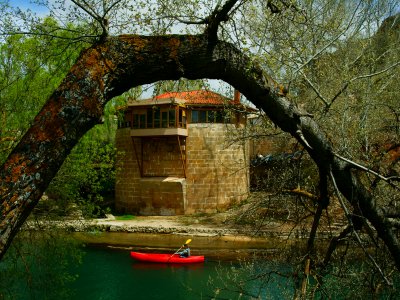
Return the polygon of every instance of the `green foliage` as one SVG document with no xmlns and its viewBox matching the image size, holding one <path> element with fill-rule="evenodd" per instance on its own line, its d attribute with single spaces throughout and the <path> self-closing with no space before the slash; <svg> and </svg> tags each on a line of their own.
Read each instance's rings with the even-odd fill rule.
<svg viewBox="0 0 400 300">
<path fill-rule="evenodd" d="M 61 81 L 81 50 L 85 45 L 81 43 L 70 43 L 71 32 L 63 31 L 60 35 L 65 39 L 55 39 L 48 35 L 9 35 L 0 45 L 0 162 L 3 162 L 11 150 L 30 126 L 31 122 L 42 106 Z M 59 25 L 52 18 L 48 17 L 36 25 L 35 31 L 44 28 L 56 34 Z M 77 26 L 67 25 L 68 27 L 77 29 Z"/>
<path fill-rule="evenodd" d="M 117 219 L 115 220 L 132 220 L 136 217 L 132 215 L 127 214 L 129 215 L 123 215 L 114 217 Z"/>
<path fill-rule="evenodd" d="M 209 88 L 209 84 L 204 80 L 189 80 L 182 78 L 176 81 L 169 80 L 171 81 L 160 81 L 155 84 L 154 93 L 154 95 L 156 95 L 167 92 L 180 91 L 186 91 L 197 90 L 205 88 Z"/>
<path fill-rule="evenodd" d="M 295 282 L 292 269 L 287 265 L 283 263 L 275 261 L 269 257 L 259 257 L 255 256 L 250 260 L 243 260 L 231 265 L 229 269 L 220 266 L 216 267 L 217 276 L 210 277 L 207 283 L 208 287 L 212 290 L 213 295 L 206 295 L 211 299 L 294 299 Z"/>
<path fill-rule="evenodd" d="M 78 243 L 66 235 L 60 232 L 54 231 L 49 232 L 33 231 L 24 231 L 17 235 L 10 249 L 0 263 L 0 299 L 71 299 L 71 293 L 67 285 L 75 280 L 77 275 L 74 273 L 73 268 L 81 263 L 83 253 L 80 249 Z"/>
<path fill-rule="evenodd" d="M 112 138 L 105 135 L 108 131 L 106 126 L 101 125 L 96 127 L 84 136 L 65 161 L 55 178 L 53 179 L 46 192 L 50 198 L 55 199 L 61 209 L 60 213 L 64 214 L 68 214 L 72 203 L 77 204 L 85 216 L 95 216 L 103 214 L 106 208 L 106 201 L 110 201 L 113 197 L 114 193 L 115 177 L 115 158 L 116 150 Z"/>
<path fill-rule="evenodd" d="M 318 288 L 317 280 L 310 279 L 311 285 L 308 292 L 308 299 L 322 299 L 328 296 L 332 299 L 365 299 L 372 298 L 372 294 L 374 299 L 397 299 L 400 293 L 398 284 L 400 279 L 397 273 L 393 276 L 394 284 L 393 288 L 385 285 L 381 285 L 381 277 L 375 272 L 373 268 L 364 261 L 360 261 L 359 259 L 348 259 L 345 261 L 337 261 L 332 264 L 329 274 L 323 278 L 324 284 L 322 288 Z"/>
<path fill-rule="evenodd" d="M 52 17 L 48 17 L 33 25 L 32 35 L 9 35 L 0 47 L 0 161 L 4 161 L 11 150 L 18 142 L 30 125 L 34 117 L 51 94 L 59 84 L 83 47 L 87 45 L 83 42 L 73 41 L 76 33 L 79 29 L 79 25 L 68 24 L 63 29 Z M 100 214 L 99 205 L 113 196 L 115 177 L 113 136 L 115 131 L 115 121 L 113 117 L 116 105 L 123 105 L 126 97 L 120 97 L 106 105 L 104 124 L 89 132 L 74 149 L 57 176 L 50 185 L 48 192 L 54 199 L 58 208 L 58 213 L 66 214 L 72 203 L 79 204 L 85 215 Z M 44 32 L 49 34 L 40 34 Z"/>
</svg>

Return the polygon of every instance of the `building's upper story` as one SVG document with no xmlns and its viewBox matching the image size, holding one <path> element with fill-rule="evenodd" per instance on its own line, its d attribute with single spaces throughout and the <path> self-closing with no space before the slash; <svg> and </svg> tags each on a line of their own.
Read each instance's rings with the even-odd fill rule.
<svg viewBox="0 0 400 300">
<path fill-rule="evenodd" d="M 123 121 L 119 125 L 120 128 L 132 128 L 131 136 L 162 136 L 169 135 L 188 136 L 187 128 L 189 124 L 202 123 L 208 123 L 245 124 L 247 114 L 251 109 L 240 103 L 240 94 L 236 91 L 234 99 L 228 98 L 214 92 L 206 90 L 194 90 L 196 91 L 174 92 L 170 92 L 159 95 L 149 99 L 141 100 L 130 100 L 127 105 Z"/>
</svg>

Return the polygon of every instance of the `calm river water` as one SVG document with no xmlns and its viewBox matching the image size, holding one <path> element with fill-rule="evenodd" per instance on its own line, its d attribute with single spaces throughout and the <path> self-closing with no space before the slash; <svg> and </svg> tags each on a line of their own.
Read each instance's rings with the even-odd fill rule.
<svg viewBox="0 0 400 300">
<path fill-rule="evenodd" d="M 205 248 L 206 244 L 198 238 L 194 239 L 192 249 L 195 255 L 204 253 L 206 257 L 205 263 L 186 265 L 152 264 L 135 262 L 130 256 L 130 249 L 154 252 L 173 253 L 174 249 L 162 247 L 116 246 L 111 247 L 102 245 L 81 247 L 79 243 L 74 245 L 67 237 L 50 235 L 46 238 L 26 235 L 22 235 L 19 242 L 7 252 L 4 260 L 0 261 L 0 299 L 24 300 L 39 299 L 73 299 L 107 300 L 142 299 L 146 300 L 167 299 L 175 300 L 206 299 L 293 299 L 295 284 L 299 287 L 300 282 L 293 268 L 282 262 L 275 262 L 254 248 L 248 249 L 236 248 L 236 252 L 256 253 L 256 256 L 230 256 L 229 261 L 221 259 L 234 250 L 218 248 L 218 241 L 213 242 L 214 248 Z M 348 277 L 349 282 L 345 282 L 346 276 L 340 278 L 333 276 L 325 278 L 325 289 L 322 294 L 317 293 L 316 298 L 348 299 L 349 292 L 358 299 L 364 299 L 366 289 L 363 295 L 358 293 L 360 282 L 353 282 L 355 277 Z M 357 263 L 348 266 L 361 271 L 362 264 Z M 381 299 L 388 299 L 393 295 L 383 291 Z M 137 236 L 130 234 L 123 237 L 132 242 Z M 230 242 L 223 240 L 224 245 Z M 124 241 L 120 236 L 118 241 Z M 149 239 L 145 244 L 151 244 Z M 140 240 L 146 239 L 143 235 Z"/>
<path fill-rule="evenodd" d="M 268 265 L 276 271 L 277 266 L 282 272 L 289 271 L 288 267 L 281 267 L 259 259 L 254 263 L 236 260 L 222 262 L 208 258 L 204 263 L 185 265 L 155 264 L 135 262 L 130 256 L 130 251 L 101 246 L 88 246 L 82 249 L 84 253 L 81 263 L 71 264 L 74 260 L 62 258 L 63 252 L 56 252 L 44 251 L 38 247 L 29 247 L 32 251 L 17 252 L 16 257 L 24 256 L 15 260 L 10 257 L 4 261 L 0 262 L 0 299 L 41 299 L 74 299 L 107 300 L 142 299 L 146 300 L 167 299 L 179 300 L 200 299 L 293 299 L 293 282 L 284 277 L 263 274 L 268 271 Z"/>
<path fill-rule="evenodd" d="M 85 247 L 75 246 L 69 237 L 45 232 L 40 234 L 34 233 L 21 234 L 15 244 L 0 263 L 0 299 L 41 299 L 100 299 L 104 300 L 145 299 L 175 299 L 293 299 L 293 280 L 277 275 L 274 271 L 278 270 L 282 273 L 291 274 L 290 268 L 280 263 L 274 263 L 258 255 L 261 247 L 258 242 L 224 239 L 211 241 L 197 237 L 191 244 L 194 255 L 204 254 L 206 259 L 205 263 L 186 265 L 152 264 L 135 262 L 130 256 L 130 249 L 154 252 L 173 253 L 176 249 L 167 247 L 180 244 L 182 237 L 173 238 L 169 236 L 163 237 L 129 234 L 94 234 L 93 240 L 104 243 Z M 252 247 L 246 250 L 240 247 L 242 242 Z M 252 261 L 250 253 L 258 253 L 257 258 Z M 244 257 L 238 254 L 242 252 L 247 253 Z M 116 242 L 123 246 L 112 246 Z M 152 246 L 140 246 L 141 243 Z M 229 261 L 220 261 L 229 257 Z M 221 248 L 228 245 L 228 249 Z"/>
<path fill-rule="evenodd" d="M 290 287 L 286 281 L 278 277 L 268 278 L 268 286 L 264 278 L 248 281 L 257 271 L 248 271 L 254 269 L 254 265 L 249 265 L 238 262 L 220 262 L 207 260 L 205 263 L 189 265 L 172 265 L 139 263 L 132 260 L 129 255 L 129 251 L 125 251 L 103 248 L 91 247 L 86 249 L 86 254 L 82 264 L 76 269 L 80 277 L 69 286 L 74 292 L 73 299 L 165 299 L 172 299 L 176 300 L 185 299 L 229 299 L 252 299 L 251 295 L 240 294 L 240 289 L 263 299 L 282 299 L 293 297 L 287 294 Z"/>
</svg>

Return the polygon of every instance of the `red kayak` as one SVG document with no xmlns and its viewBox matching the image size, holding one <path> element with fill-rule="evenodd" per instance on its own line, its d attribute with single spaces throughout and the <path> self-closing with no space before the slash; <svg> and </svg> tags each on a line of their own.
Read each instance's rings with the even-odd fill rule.
<svg viewBox="0 0 400 300">
<path fill-rule="evenodd" d="M 181 264 L 196 263 L 204 262 L 204 256 L 192 256 L 185 258 L 180 257 L 178 254 L 170 255 L 172 254 L 164 254 L 146 253 L 132 252 L 134 251 L 130 252 L 130 256 L 134 259 L 138 261 L 144 262 L 163 263 L 177 263 Z"/>
</svg>

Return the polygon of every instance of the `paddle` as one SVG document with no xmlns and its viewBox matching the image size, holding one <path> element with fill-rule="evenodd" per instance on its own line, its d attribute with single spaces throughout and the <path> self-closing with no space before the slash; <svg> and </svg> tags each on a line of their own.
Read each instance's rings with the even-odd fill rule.
<svg viewBox="0 0 400 300">
<path fill-rule="evenodd" d="M 168 261 L 176 254 L 182 249 L 183 245 L 176 251 L 176 252 L 169 257 Z M 193 240 L 189 239 L 183 244 L 185 245 L 186 243 L 186 245 L 190 243 L 190 242 Z"/>
</svg>

